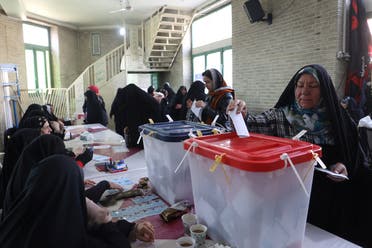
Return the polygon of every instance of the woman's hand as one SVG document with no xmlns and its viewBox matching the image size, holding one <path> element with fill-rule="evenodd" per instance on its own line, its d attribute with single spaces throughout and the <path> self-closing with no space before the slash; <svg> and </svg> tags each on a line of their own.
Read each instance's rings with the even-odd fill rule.
<svg viewBox="0 0 372 248">
<path fill-rule="evenodd" d="M 125 190 L 124 189 L 122 186 L 116 183 L 109 181 L 110 189 L 117 189 L 121 191 Z"/>
<path fill-rule="evenodd" d="M 135 229 L 136 238 L 139 240 L 146 242 L 154 242 L 155 236 L 155 231 L 153 226 L 150 222 L 146 221 L 145 222 L 141 222 L 136 224 Z"/>
<path fill-rule="evenodd" d="M 237 99 L 235 100 L 230 101 L 229 105 L 228 105 L 226 110 L 226 114 L 229 114 L 230 111 L 234 111 L 236 107 L 236 112 L 237 114 L 242 113 L 243 116 L 246 116 L 247 112 L 246 103 L 242 100 Z"/>
<path fill-rule="evenodd" d="M 348 174 L 347 169 L 345 165 L 339 162 L 334 165 L 330 167 L 330 170 L 335 173 L 340 174 L 344 174 L 342 175 L 348 176 Z M 345 178 L 334 177 L 330 175 L 326 176 L 328 177 L 332 180 L 336 182 L 340 182 L 345 180 Z"/>
<path fill-rule="evenodd" d="M 203 108 L 207 105 L 206 104 L 204 101 L 200 100 L 197 100 L 199 101 L 196 101 L 195 106 L 198 107 Z"/>
<path fill-rule="evenodd" d="M 96 183 L 94 181 L 87 179 L 83 181 L 85 182 L 84 183 L 85 187 L 90 187 L 96 185 Z"/>
</svg>

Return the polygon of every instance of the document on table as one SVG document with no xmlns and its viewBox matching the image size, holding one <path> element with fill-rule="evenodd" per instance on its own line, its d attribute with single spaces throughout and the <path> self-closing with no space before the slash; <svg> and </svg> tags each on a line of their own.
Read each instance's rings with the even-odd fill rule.
<svg viewBox="0 0 372 248">
<path fill-rule="evenodd" d="M 230 117 L 233 123 L 235 130 L 237 133 L 239 137 L 249 137 L 249 132 L 242 115 L 241 113 L 237 114 L 236 113 L 236 107 L 234 110 L 229 112 Z"/>
<path fill-rule="evenodd" d="M 202 108 L 198 107 L 196 107 L 196 102 L 195 99 L 191 107 L 192 112 L 200 119 L 201 116 L 200 115 Z"/>
<path fill-rule="evenodd" d="M 109 161 L 110 157 L 102 155 L 97 154 L 93 154 L 93 156 L 92 160 L 99 162 L 102 162 Z"/>
<path fill-rule="evenodd" d="M 350 179 L 346 176 L 342 174 L 335 173 L 327 169 L 324 169 L 319 167 L 315 167 L 315 170 L 317 170 L 330 175 L 333 177 L 339 178 L 342 179 L 340 178 L 348 180 Z"/>
</svg>

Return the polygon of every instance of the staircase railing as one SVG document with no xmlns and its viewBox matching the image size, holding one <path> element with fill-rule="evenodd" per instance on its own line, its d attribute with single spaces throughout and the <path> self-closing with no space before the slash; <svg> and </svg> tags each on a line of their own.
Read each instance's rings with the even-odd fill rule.
<svg viewBox="0 0 372 248">
<path fill-rule="evenodd" d="M 125 51 L 124 44 L 114 49 L 99 59 L 94 63 L 86 68 L 74 81 L 68 88 L 29 89 L 25 89 L 21 90 L 20 105 L 23 113 L 31 103 L 36 103 L 43 105 L 48 103 L 53 104 L 55 115 L 62 118 L 73 118 L 75 113 L 80 112 L 84 101 L 84 93 L 89 85 L 99 85 L 108 81 L 120 72 L 120 63 Z"/>
</svg>

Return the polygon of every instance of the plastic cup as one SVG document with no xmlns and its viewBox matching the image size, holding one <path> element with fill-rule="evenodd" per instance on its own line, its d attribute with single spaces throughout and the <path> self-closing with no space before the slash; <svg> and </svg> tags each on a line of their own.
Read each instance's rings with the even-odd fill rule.
<svg viewBox="0 0 372 248">
<path fill-rule="evenodd" d="M 208 229 L 207 226 L 200 224 L 194 224 L 196 225 L 192 225 L 190 228 L 191 237 L 195 240 L 196 246 L 194 247 L 201 247 L 205 242 L 207 230 Z"/>
<path fill-rule="evenodd" d="M 194 248 L 195 246 L 195 240 L 191 237 L 186 236 L 182 237 L 176 240 L 177 248 Z"/>
<path fill-rule="evenodd" d="M 183 214 L 181 218 L 183 223 L 184 229 L 185 236 L 186 235 L 190 236 L 190 227 L 195 224 L 197 224 L 197 217 L 196 215 L 191 213 Z"/>
</svg>

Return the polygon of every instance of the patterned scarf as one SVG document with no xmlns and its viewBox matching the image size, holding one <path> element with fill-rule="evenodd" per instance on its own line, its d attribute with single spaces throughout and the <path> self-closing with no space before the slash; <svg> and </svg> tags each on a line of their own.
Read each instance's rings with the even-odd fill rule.
<svg viewBox="0 0 372 248">
<path fill-rule="evenodd" d="M 322 100 L 321 101 L 318 107 L 311 109 L 304 109 L 296 102 L 288 106 L 283 107 L 283 110 L 288 121 L 294 129 L 298 132 L 302 130 L 307 130 L 307 134 L 317 137 L 317 144 L 334 144 L 334 140 L 333 136 L 331 132 L 331 121 L 328 119 L 326 109 Z"/>
<path fill-rule="evenodd" d="M 217 70 L 212 68 L 208 70 L 211 72 L 212 80 L 212 86 L 213 90 L 209 91 L 208 95 L 211 99 L 210 104 L 211 108 L 216 109 L 217 109 L 218 104 L 219 102 L 225 94 L 229 93 L 233 93 L 234 91 L 231 87 L 227 86 L 227 85 L 221 73 Z"/>
</svg>

